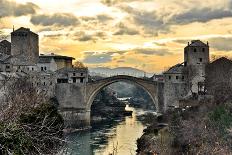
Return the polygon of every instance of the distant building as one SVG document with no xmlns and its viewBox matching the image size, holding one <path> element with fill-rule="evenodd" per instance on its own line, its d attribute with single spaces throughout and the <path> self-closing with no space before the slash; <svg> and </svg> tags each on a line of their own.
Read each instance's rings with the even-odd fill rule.
<svg viewBox="0 0 232 155">
<path fill-rule="evenodd" d="M 35 33 L 31 31 L 29 30 L 31 29 L 21 27 L 15 31 L 14 30 L 11 34 L 11 56 L 12 54 L 11 63 L 15 66 L 27 65 L 31 66 L 37 64 L 39 56 L 39 36 Z"/>
<path fill-rule="evenodd" d="M 86 68 L 63 68 L 56 71 L 57 84 L 58 83 L 79 83 L 86 84 L 88 81 L 88 69 Z"/>
<path fill-rule="evenodd" d="M 11 43 L 9 41 L 5 40 L 4 40 L 0 42 L 0 53 L 3 53 L 7 55 L 11 55 Z"/>
<path fill-rule="evenodd" d="M 43 71 L 50 70 L 48 71 L 53 71 L 53 72 L 60 69 L 65 68 L 72 68 L 72 62 L 74 59 L 75 58 L 66 56 L 58 55 L 57 55 L 53 53 L 47 55 L 41 54 L 39 57 L 39 61 L 37 65 L 39 69 L 39 70 Z"/>
</svg>

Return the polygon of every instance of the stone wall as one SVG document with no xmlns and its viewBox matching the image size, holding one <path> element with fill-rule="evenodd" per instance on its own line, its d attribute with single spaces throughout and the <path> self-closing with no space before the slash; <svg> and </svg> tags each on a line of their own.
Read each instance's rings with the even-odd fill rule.
<svg viewBox="0 0 232 155">
<path fill-rule="evenodd" d="M 183 82 L 184 83 L 176 83 L 166 82 L 164 85 L 164 97 L 165 109 L 167 109 L 173 106 L 179 106 L 179 105 L 178 101 L 188 93 L 187 88 L 187 84 Z"/>
<path fill-rule="evenodd" d="M 38 62 L 39 54 L 39 39 L 38 35 L 33 33 L 29 31 L 25 31 L 27 32 L 13 32 L 11 35 L 11 53 L 13 57 L 13 59 L 11 60 L 13 64 L 18 65 L 32 65 L 37 63 Z"/>
</svg>

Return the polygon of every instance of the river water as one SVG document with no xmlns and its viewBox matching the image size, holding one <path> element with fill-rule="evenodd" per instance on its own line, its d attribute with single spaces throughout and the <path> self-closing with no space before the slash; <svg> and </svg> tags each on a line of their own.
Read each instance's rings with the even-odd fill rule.
<svg viewBox="0 0 232 155">
<path fill-rule="evenodd" d="M 126 109 L 129 110 L 133 110 L 133 116 L 128 116 L 124 118 L 114 120 L 113 122 L 96 125 L 92 126 L 92 129 L 88 131 L 83 131 L 71 134 L 66 137 L 69 142 L 67 147 L 68 149 L 67 154 L 72 155 L 108 155 L 111 153 L 117 153 L 117 155 L 135 155 L 137 147 L 136 140 L 143 134 L 143 130 L 146 126 L 141 123 L 137 118 L 147 112 L 140 109 L 135 109 L 127 106 Z"/>
</svg>

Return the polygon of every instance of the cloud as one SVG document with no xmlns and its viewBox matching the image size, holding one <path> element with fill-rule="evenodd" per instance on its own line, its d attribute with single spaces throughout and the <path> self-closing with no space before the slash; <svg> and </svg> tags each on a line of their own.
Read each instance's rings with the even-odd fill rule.
<svg viewBox="0 0 232 155">
<path fill-rule="evenodd" d="M 121 23 L 118 25 L 119 29 L 113 34 L 116 35 L 135 35 L 139 34 L 139 31 L 136 30 L 132 28 L 127 27 L 122 23 Z"/>
<path fill-rule="evenodd" d="M 120 3 L 130 2 L 139 1 L 137 0 L 101 0 L 101 3 L 106 4 L 104 5 L 110 6 Z M 143 1 L 151 1 L 149 0 L 140 0 Z"/>
<path fill-rule="evenodd" d="M 113 18 L 105 14 L 99 14 L 101 15 L 97 15 L 97 17 L 98 21 L 103 22 L 105 22 L 113 19 Z"/>
<path fill-rule="evenodd" d="M 231 41 L 232 43 L 232 37 L 215 37 L 217 38 L 212 38 L 208 39 L 210 47 L 211 47 L 217 50 L 224 51 L 232 51 L 232 46 Z"/>
<path fill-rule="evenodd" d="M 163 56 L 167 55 L 171 55 L 173 54 L 166 49 L 159 49 L 145 48 L 139 48 L 137 49 L 133 49 L 133 51 L 134 51 L 138 54 L 152 55 Z"/>
<path fill-rule="evenodd" d="M 176 23 L 177 24 L 186 24 L 194 22 L 207 22 L 216 19 L 220 19 L 228 17 L 232 17 L 232 11 L 230 10 L 221 9 L 203 8 L 194 8 L 184 12 L 183 12 L 179 14 L 172 17 L 172 21 Z"/>
<path fill-rule="evenodd" d="M 96 40 L 103 39 L 103 40 L 107 39 L 107 34 L 105 32 L 101 31 L 99 31 L 89 34 L 87 32 L 81 31 L 76 32 L 75 34 L 71 35 L 76 40 L 78 40 L 82 42 L 89 41 L 93 41 L 95 42 Z"/>
<path fill-rule="evenodd" d="M 29 3 L 24 4 L 20 4 L 12 1 L 4 0 L 0 0 L 0 18 L 5 17 L 12 16 L 16 16 L 16 17 L 25 15 L 34 14 L 35 14 L 37 9 L 39 9 L 39 8 L 36 4 L 28 2 Z"/>
<path fill-rule="evenodd" d="M 86 55 L 83 61 L 85 63 L 93 64 L 104 63 L 111 62 L 112 60 L 112 53 L 96 53 L 90 52 L 92 53 L 85 53 Z"/>
<path fill-rule="evenodd" d="M 64 13 L 55 13 L 57 14 L 49 15 L 33 15 L 31 18 L 31 22 L 35 25 L 52 26 L 52 25 L 63 26 L 74 26 L 79 24 L 79 19 L 78 21 L 77 17 L 72 14 Z"/>
<path fill-rule="evenodd" d="M 141 26 L 147 35 L 148 34 L 153 35 L 157 35 L 158 32 L 165 32 L 169 31 L 169 25 L 164 22 L 162 18 L 159 17 L 157 12 L 155 11 L 149 11 L 136 9 L 129 6 L 127 6 L 123 5 L 125 6 L 120 6 L 120 9 L 128 13 L 129 15 L 128 19 L 135 25 L 137 26 Z"/>
<path fill-rule="evenodd" d="M 81 36 L 78 40 L 82 42 L 87 41 L 94 40 L 92 36 L 90 35 L 85 34 Z"/>
</svg>

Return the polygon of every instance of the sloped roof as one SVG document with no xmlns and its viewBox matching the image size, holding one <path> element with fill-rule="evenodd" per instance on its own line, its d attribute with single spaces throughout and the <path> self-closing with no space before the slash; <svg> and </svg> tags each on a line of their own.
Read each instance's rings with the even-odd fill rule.
<svg viewBox="0 0 232 155">
<path fill-rule="evenodd" d="M 188 45 L 190 46 L 209 46 L 203 42 L 199 40 L 193 40 L 192 39 L 191 44 Z"/>
<path fill-rule="evenodd" d="M 177 64 L 174 66 L 173 66 L 170 68 L 165 72 L 163 73 L 166 74 L 177 74 L 175 73 L 179 74 L 183 73 L 184 66 L 182 62 L 181 64 Z"/>
<path fill-rule="evenodd" d="M 0 53 L 0 62 L 4 63 L 8 63 L 8 61 L 11 57 L 11 56 L 4 53 Z"/>
<path fill-rule="evenodd" d="M 36 35 L 39 35 L 29 30 L 31 29 L 28 28 L 20 27 L 20 28 L 12 32 L 12 34 L 20 32 L 28 32 L 32 33 Z"/>
</svg>

